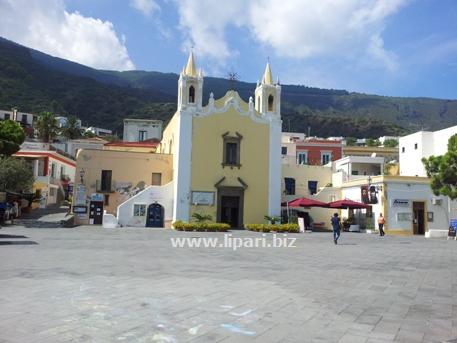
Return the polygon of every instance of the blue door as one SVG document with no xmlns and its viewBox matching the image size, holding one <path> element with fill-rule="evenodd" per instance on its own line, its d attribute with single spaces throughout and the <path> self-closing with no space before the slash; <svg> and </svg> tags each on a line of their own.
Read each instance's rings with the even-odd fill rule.
<svg viewBox="0 0 457 343">
<path fill-rule="evenodd" d="M 147 213 L 146 227 L 164 227 L 164 208 L 160 204 L 156 203 L 149 205 Z"/>
</svg>

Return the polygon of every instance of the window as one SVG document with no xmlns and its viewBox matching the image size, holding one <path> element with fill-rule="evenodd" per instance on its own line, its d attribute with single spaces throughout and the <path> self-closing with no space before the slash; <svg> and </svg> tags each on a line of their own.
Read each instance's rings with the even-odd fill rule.
<svg viewBox="0 0 457 343">
<path fill-rule="evenodd" d="M 352 170 L 351 173 L 351 175 L 359 175 L 359 172 L 356 170 Z"/>
<path fill-rule="evenodd" d="M 51 166 L 51 177 L 54 178 L 56 177 L 56 167 L 57 167 L 55 163 L 52 163 Z"/>
<path fill-rule="evenodd" d="M 112 175 L 112 171 L 110 170 L 102 170 L 101 179 L 101 191 L 111 191 Z"/>
<path fill-rule="evenodd" d="M 269 95 L 268 100 L 268 111 L 273 111 L 274 109 L 274 99 L 273 95 Z"/>
<path fill-rule="evenodd" d="M 223 161 L 222 165 L 224 166 L 228 165 L 229 166 L 235 166 L 240 167 L 240 145 L 242 136 L 238 132 L 236 137 L 227 136 L 228 133 L 223 135 L 223 140 L 224 138 L 223 144 L 224 148 L 223 155 Z"/>
<path fill-rule="evenodd" d="M 135 217 L 141 216 L 145 216 L 146 214 L 146 205 L 144 204 L 134 204 L 133 211 L 133 216 L 137 216 Z"/>
<path fill-rule="evenodd" d="M 297 163 L 301 165 L 309 164 L 308 163 L 308 153 L 306 152 L 298 152 L 297 155 Z"/>
<path fill-rule="evenodd" d="M 326 165 L 327 164 L 330 162 L 332 157 L 331 152 L 321 152 L 321 159 L 322 165 Z"/>
<path fill-rule="evenodd" d="M 189 103 L 195 103 L 195 88 L 192 86 L 190 86 L 189 89 Z"/>
<path fill-rule="evenodd" d="M 21 119 L 21 123 L 23 124 L 27 124 L 27 115 L 23 114 Z"/>
<path fill-rule="evenodd" d="M 282 147 L 281 149 L 282 155 L 287 155 L 287 147 Z"/>
<path fill-rule="evenodd" d="M 159 173 L 152 173 L 152 178 L 151 185 L 160 186 L 161 184 L 161 175 L 163 174 Z"/>
<path fill-rule="evenodd" d="M 141 143 L 141 141 L 145 141 L 147 138 L 147 131 L 140 130 L 139 133 L 139 139 L 138 139 Z"/>
<path fill-rule="evenodd" d="M 405 151 L 405 147 L 402 147 L 402 153 L 406 152 Z"/>
<path fill-rule="evenodd" d="M 317 193 L 318 183 L 318 181 L 308 181 L 308 189 L 311 195 L 313 195 Z"/>
<path fill-rule="evenodd" d="M 415 143 L 414 145 L 414 149 L 417 150 L 418 148 L 418 143 Z"/>
<path fill-rule="evenodd" d="M 233 165 L 237 164 L 237 154 L 238 144 L 235 142 L 227 142 L 226 145 L 226 164 L 230 164 Z"/>
<path fill-rule="evenodd" d="M 4 120 L 9 120 L 10 118 L 10 114 L 8 113 L 4 113 Z"/>
<path fill-rule="evenodd" d="M 110 195 L 106 194 L 104 196 L 104 206 L 108 206 L 109 204 L 109 196 Z"/>
<path fill-rule="evenodd" d="M 295 195 L 295 179 L 293 178 L 287 178 L 287 177 L 283 180 L 285 180 L 285 194 L 288 195 Z"/>
</svg>

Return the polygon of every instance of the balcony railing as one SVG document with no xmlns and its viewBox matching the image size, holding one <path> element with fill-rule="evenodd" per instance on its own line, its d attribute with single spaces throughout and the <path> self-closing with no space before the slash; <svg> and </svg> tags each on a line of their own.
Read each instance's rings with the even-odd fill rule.
<svg viewBox="0 0 457 343">
<path fill-rule="evenodd" d="M 114 181 L 108 182 L 100 180 L 97 180 L 96 183 L 96 192 L 99 193 L 114 193 L 115 191 L 115 183 Z"/>
</svg>

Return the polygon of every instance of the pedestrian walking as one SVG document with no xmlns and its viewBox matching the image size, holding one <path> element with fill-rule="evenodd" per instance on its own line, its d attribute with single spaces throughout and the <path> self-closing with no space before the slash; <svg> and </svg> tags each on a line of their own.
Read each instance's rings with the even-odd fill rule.
<svg viewBox="0 0 457 343">
<path fill-rule="evenodd" d="M 382 212 L 379 216 L 378 221 L 378 227 L 380 235 L 380 236 L 384 236 L 385 234 L 384 230 L 383 229 L 385 223 L 385 219 L 382 214 Z"/>
<path fill-rule="evenodd" d="M 340 218 L 338 217 L 338 213 L 334 213 L 334 215 L 331 219 L 331 222 L 333 230 L 334 244 L 336 245 L 338 240 L 340 236 L 341 227 Z"/>
</svg>

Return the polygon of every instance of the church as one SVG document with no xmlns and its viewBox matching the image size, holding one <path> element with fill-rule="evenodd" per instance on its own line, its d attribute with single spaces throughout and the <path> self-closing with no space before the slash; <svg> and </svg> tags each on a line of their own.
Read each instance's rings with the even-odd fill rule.
<svg viewBox="0 0 457 343">
<path fill-rule="evenodd" d="M 254 91 L 254 96 L 244 101 L 235 90 L 230 90 L 221 98 L 215 99 L 212 92 L 203 106 L 203 91 L 204 79 L 202 71 L 197 69 L 192 51 L 186 64 L 179 76 L 177 110 L 164 130 L 161 141 L 153 155 L 158 164 L 162 163 L 161 172 L 172 176 L 166 184 L 154 185 L 142 179 L 143 189 L 127 198 L 123 195 L 122 202 L 112 201 L 110 213 L 117 216 L 118 223 L 125 226 L 168 226 L 176 220 L 191 221 L 194 213 L 211 216 L 214 221 L 228 223 L 233 228 L 243 228 L 246 223 L 265 223 L 264 215 L 280 216 L 281 186 L 281 131 L 282 125 L 280 108 L 281 86 L 274 83 L 269 63 L 267 63 L 263 76 Z M 92 193 L 91 187 L 103 172 L 96 158 L 89 158 L 90 150 L 80 151 L 77 161 L 78 169 L 85 169 L 85 175 L 93 175 L 93 180 L 83 180 L 88 193 Z M 126 175 L 125 168 L 111 167 L 113 179 L 124 183 L 138 174 L 147 174 L 154 171 L 154 163 L 144 163 L 144 167 L 149 169 L 144 173 L 137 167 Z M 124 164 L 129 162 L 126 154 L 109 159 Z M 162 216 L 161 221 L 156 221 L 154 225 L 148 225 L 149 216 Z M 149 161 L 151 153 L 138 152 L 135 158 L 143 158 Z M 164 170 L 164 160 L 171 160 L 166 165 L 169 170 Z M 123 169 L 123 174 L 115 175 L 117 170 Z M 122 151 L 115 152 L 122 155 Z"/>
</svg>

